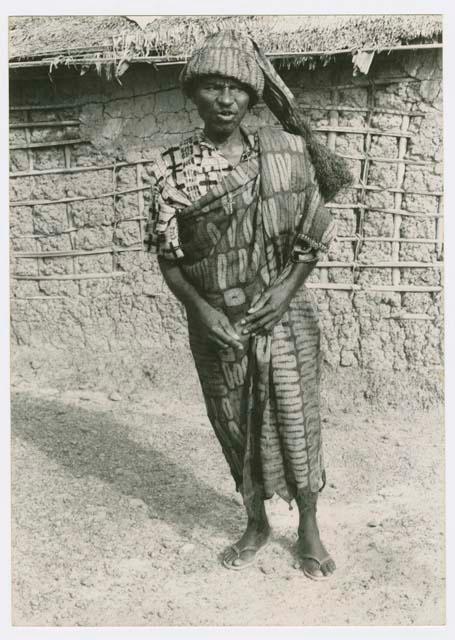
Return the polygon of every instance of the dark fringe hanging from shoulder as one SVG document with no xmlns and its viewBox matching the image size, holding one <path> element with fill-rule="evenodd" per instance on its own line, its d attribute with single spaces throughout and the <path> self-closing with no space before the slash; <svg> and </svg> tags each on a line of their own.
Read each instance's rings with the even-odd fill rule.
<svg viewBox="0 0 455 640">
<path fill-rule="evenodd" d="M 309 123 L 299 114 L 295 97 L 276 71 L 271 63 L 256 43 L 252 40 L 256 54 L 257 62 L 263 72 L 265 79 L 265 84 L 263 94 L 264 101 L 283 126 L 287 132 L 302 136 L 306 143 L 314 166 L 322 197 L 326 201 L 330 200 L 343 188 L 352 183 L 353 177 L 345 160 L 317 141 Z"/>
</svg>

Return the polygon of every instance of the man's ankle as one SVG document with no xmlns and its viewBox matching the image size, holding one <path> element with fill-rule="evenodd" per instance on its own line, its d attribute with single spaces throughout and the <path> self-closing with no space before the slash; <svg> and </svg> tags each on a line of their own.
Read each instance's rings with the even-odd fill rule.
<svg viewBox="0 0 455 640">
<path fill-rule="evenodd" d="M 253 516 L 248 518 L 248 528 L 254 529 L 260 532 L 267 530 L 269 526 L 269 524 L 266 516 L 262 517 Z"/>
<path fill-rule="evenodd" d="M 298 530 L 299 536 L 302 532 L 303 534 L 312 533 L 319 533 L 317 521 L 315 513 L 312 514 L 307 512 L 303 517 L 301 516 L 299 521 Z"/>
</svg>

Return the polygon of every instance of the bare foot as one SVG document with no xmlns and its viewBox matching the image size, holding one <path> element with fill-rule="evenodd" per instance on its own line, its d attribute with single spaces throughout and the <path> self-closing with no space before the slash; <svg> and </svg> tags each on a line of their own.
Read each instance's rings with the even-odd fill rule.
<svg viewBox="0 0 455 640">
<path fill-rule="evenodd" d="M 270 527 L 268 522 L 260 524 L 252 523 L 248 525 L 246 530 L 240 539 L 226 550 L 223 556 L 223 565 L 230 568 L 240 569 L 251 564 L 259 549 L 267 544 L 270 534 Z"/>
<path fill-rule="evenodd" d="M 302 560 L 302 566 L 306 574 L 316 579 L 321 578 L 328 577 L 335 571 L 336 567 L 335 562 L 328 553 L 320 538 L 315 513 L 308 512 L 304 514 L 300 521 L 298 546 L 299 554 Z"/>
</svg>

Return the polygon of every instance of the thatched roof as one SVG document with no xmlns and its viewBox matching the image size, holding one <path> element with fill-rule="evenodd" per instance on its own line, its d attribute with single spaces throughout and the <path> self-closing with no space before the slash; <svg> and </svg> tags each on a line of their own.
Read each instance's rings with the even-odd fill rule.
<svg viewBox="0 0 455 640">
<path fill-rule="evenodd" d="M 121 62 L 183 62 L 208 33 L 224 28 L 233 28 L 248 32 L 266 52 L 276 58 L 287 58 L 301 62 L 312 56 L 326 57 L 340 53 L 350 53 L 360 50 L 385 50 L 426 45 L 440 46 L 442 39 L 442 15 L 404 15 L 300 16 L 179 16 L 157 17 L 142 28 L 126 16 L 34 16 L 10 18 L 10 38 L 9 59 L 12 67 L 62 64 L 87 66 L 114 63 L 118 69 Z"/>
<path fill-rule="evenodd" d="M 134 33 L 140 30 L 138 26 L 124 16 L 26 16 L 22 17 L 11 17 L 9 21 L 9 58 L 25 60 L 41 56 L 52 50 L 64 50 L 69 54 L 75 50 L 85 51 L 91 47 L 98 47 L 108 44 L 113 35 L 128 31 Z"/>
</svg>

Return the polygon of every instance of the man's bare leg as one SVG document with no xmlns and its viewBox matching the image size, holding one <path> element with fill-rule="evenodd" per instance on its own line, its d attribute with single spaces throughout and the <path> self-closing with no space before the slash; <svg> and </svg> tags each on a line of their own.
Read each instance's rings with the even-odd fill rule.
<svg viewBox="0 0 455 640">
<path fill-rule="evenodd" d="M 336 568 L 335 563 L 326 550 L 321 540 L 316 517 L 316 512 L 318 492 L 306 492 L 296 497 L 296 501 L 299 509 L 298 545 L 304 568 L 316 578 L 321 577 L 328 576 L 334 572 Z M 303 556 L 314 556 L 319 562 L 311 558 L 306 558 Z"/>
<path fill-rule="evenodd" d="M 245 506 L 248 520 L 246 530 L 239 540 L 233 546 L 228 548 L 223 557 L 224 563 L 234 567 L 241 568 L 243 564 L 250 564 L 259 549 L 267 543 L 271 529 L 267 517 L 263 498 L 256 495 Z"/>
</svg>

